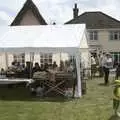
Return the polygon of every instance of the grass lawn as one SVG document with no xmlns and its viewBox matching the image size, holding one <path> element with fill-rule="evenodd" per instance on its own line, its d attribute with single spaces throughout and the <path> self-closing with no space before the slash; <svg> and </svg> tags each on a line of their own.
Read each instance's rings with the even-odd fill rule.
<svg viewBox="0 0 120 120">
<path fill-rule="evenodd" d="M 99 84 L 104 82 L 102 81 L 104 80 L 96 78 L 93 80 L 91 80 L 87 81 L 87 94 L 80 99 L 68 100 L 52 100 L 44 99 L 46 100 L 41 100 L 37 98 L 30 98 L 30 97 L 27 91 L 24 91 L 21 89 L 20 88 L 16 90 L 15 89 L 11 89 L 5 90 L 3 93 L 3 89 L 0 89 L 0 120 L 120 120 L 113 116 L 112 103 L 112 86 L 104 86 Z"/>
</svg>

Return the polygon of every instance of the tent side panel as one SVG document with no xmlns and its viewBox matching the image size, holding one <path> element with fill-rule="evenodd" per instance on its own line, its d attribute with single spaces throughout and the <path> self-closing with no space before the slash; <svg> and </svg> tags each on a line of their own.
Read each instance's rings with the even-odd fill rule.
<svg viewBox="0 0 120 120">
<path fill-rule="evenodd" d="M 0 55 L 0 70 L 1 68 L 6 69 L 6 64 L 5 59 L 5 55 L 6 54 L 2 53 Z"/>
<path fill-rule="evenodd" d="M 55 60 L 58 66 L 60 64 L 60 60 L 64 61 L 68 60 L 68 54 L 66 53 L 55 53 L 57 54 L 53 54 L 53 63 Z"/>
<path fill-rule="evenodd" d="M 30 61 L 30 53 L 25 53 L 25 62 L 28 61 Z"/>
<path fill-rule="evenodd" d="M 80 48 L 85 48 L 83 49 L 88 48 L 89 48 L 88 44 L 87 33 L 84 31 L 83 35 L 81 39 L 82 39 L 80 43 Z"/>
<path fill-rule="evenodd" d="M 84 64 L 81 64 L 85 67 L 83 68 L 89 68 L 90 66 L 90 54 L 88 49 L 84 49 L 80 51 L 81 55 L 81 62 Z"/>
<path fill-rule="evenodd" d="M 14 61 L 13 54 L 8 53 L 7 55 L 8 59 L 7 63 L 8 61 L 8 67 L 11 66 L 12 62 Z"/>
<path fill-rule="evenodd" d="M 40 66 L 40 54 L 39 53 L 35 53 L 34 55 L 34 59 L 33 66 L 36 62 L 39 63 Z"/>
<path fill-rule="evenodd" d="M 78 55 L 81 53 L 79 53 L 77 54 L 76 55 L 76 62 L 77 76 L 77 89 L 75 94 L 75 98 L 76 97 L 78 98 L 82 96 L 82 92 L 81 81 L 81 76 L 80 63 L 80 56 Z"/>
<path fill-rule="evenodd" d="M 7 53 L 1 53 L 0 56 L 0 70 L 2 67 L 5 71 L 7 68 L 7 67 L 11 66 L 11 64 L 13 61 L 13 54 Z"/>
</svg>

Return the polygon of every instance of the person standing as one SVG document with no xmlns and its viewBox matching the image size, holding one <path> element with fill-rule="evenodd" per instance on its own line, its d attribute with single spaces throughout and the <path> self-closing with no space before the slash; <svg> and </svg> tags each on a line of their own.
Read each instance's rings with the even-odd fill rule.
<svg viewBox="0 0 120 120">
<path fill-rule="evenodd" d="M 92 55 L 91 58 L 91 80 L 93 76 L 94 77 L 95 77 L 96 67 L 96 61 L 94 57 Z"/>
<path fill-rule="evenodd" d="M 104 77 L 104 81 L 105 85 L 108 85 L 109 81 L 109 71 L 112 67 L 113 69 L 113 60 L 110 54 L 108 53 L 107 52 L 103 58 L 103 62 L 102 60 L 103 65 Z"/>
<path fill-rule="evenodd" d="M 103 77 L 104 73 L 103 72 L 103 62 L 102 64 L 103 58 L 105 53 L 100 53 L 99 56 L 99 77 Z"/>
<path fill-rule="evenodd" d="M 41 69 L 38 62 L 36 62 L 35 65 L 32 70 L 33 72 L 34 73 L 40 71 L 41 71 Z"/>
</svg>

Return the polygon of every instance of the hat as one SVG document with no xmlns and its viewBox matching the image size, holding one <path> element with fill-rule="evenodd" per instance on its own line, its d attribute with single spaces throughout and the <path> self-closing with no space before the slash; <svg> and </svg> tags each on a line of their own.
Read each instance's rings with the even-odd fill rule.
<svg viewBox="0 0 120 120">
<path fill-rule="evenodd" d="M 108 55 L 112 55 L 108 52 L 104 54 Z"/>
<path fill-rule="evenodd" d="M 120 85 L 120 80 L 115 80 L 114 84 L 119 85 Z"/>
</svg>

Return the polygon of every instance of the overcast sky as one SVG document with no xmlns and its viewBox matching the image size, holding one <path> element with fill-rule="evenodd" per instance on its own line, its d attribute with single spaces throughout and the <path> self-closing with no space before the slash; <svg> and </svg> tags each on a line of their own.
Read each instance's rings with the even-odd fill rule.
<svg viewBox="0 0 120 120">
<path fill-rule="evenodd" d="M 79 10 L 79 14 L 82 14 L 83 12 L 90 11 L 101 11 L 119 20 L 120 20 L 120 14 L 119 10 L 120 4 L 120 0 L 33 0 L 34 4 L 35 3 L 39 10 L 42 15 L 47 22 L 48 24 L 52 24 L 54 20 L 57 24 L 62 24 L 71 19 L 72 19 L 73 15 L 73 11 L 72 11 L 75 1 L 78 5 Z M 26 0 L 0 0 L 0 25 L 9 25 L 13 20 L 22 7 Z"/>
</svg>

